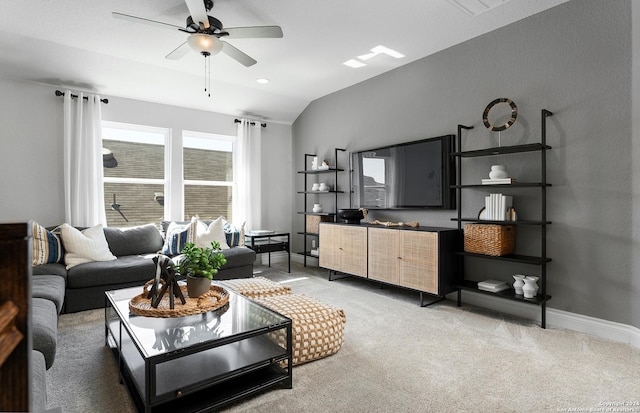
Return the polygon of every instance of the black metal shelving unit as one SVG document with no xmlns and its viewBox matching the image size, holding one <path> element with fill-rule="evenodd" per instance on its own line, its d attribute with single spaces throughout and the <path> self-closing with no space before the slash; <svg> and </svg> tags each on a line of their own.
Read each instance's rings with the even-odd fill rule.
<svg viewBox="0 0 640 413">
<path fill-rule="evenodd" d="M 505 221 L 494 221 L 480 220 L 476 217 L 462 217 L 462 200 L 463 190 L 473 188 L 478 189 L 493 190 L 497 187 L 520 188 L 524 190 L 534 188 L 540 190 L 540 219 L 510 221 L 507 223 L 519 226 L 540 226 L 540 256 L 533 256 L 514 254 L 503 256 L 493 256 L 464 252 L 461 245 L 461 250 L 454 252 L 459 256 L 460 262 L 457 286 L 458 292 L 458 306 L 462 305 L 462 290 L 540 306 L 541 310 L 541 327 L 546 329 L 546 303 L 551 297 L 547 292 L 547 264 L 552 260 L 547 256 L 546 239 L 547 226 L 551 224 L 546 215 L 546 206 L 547 188 L 551 186 L 546 177 L 546 153 L 553 148 L 546 144 L 546 122 L 548 117 L 554 115 L 549 110 L 541 109 L 541 141 L 537 143 L 489 148 L 478 150 L 462 151 L 462 136 L 463 130 L 468 130 L 474 127 L 458 125 L 456 151 L 451 155 L 456 159 L 457 169 L 457 183 L 451 187 L 456 189 L 457 197 L 457 218 L 451 219 L 458 222 L 458 229 L 462 231 L 464 222 L 488 224 L 505 224 Z M 540 182 L 517 182 L 510 184 L 498 185 L 462 184 L 462 158 L 486 157 L 500 155 L 517 154 L 526 152 L 539 152 L 541 177 Z M 510 289 L 497 293 L 480 290 L 477 282 L 465 279 L 464 264 L 466 259 L 483 259 L 516 263 L 540 267 L 539 290 L 537 296 L 531 299 L 525 298 L 521 295 L 516 295 L 514 290 Z"/>
<path fill-rule="evenodd" d="M 303 251 L 297 253 L 303 255 L 304 266 L 307 267 L 307 257 L 319 258 L 310 254 L 310 248 L 307 247 L 309 237 L 318 239 L 319 235 L 318 233 L 307 232 L 306 221 L 307 216 L 319 216 L 330 217 L 332 222 L 337 222 L 338 199 L 339 195 L 346 192 L 338 189 L 338 173 L 346 171 L 338 167 L 338 152 L 345 152 L 346 149 L 334 148 L 334 156 L 336 167 L 327 169 L 306 169 L 309 164 L 309 158 L 315 157 L 315 154 L 305 154 L 304 162 L 305 170 L 297 172 L 304 175 L 304 184 L 303 191 L 298 191 L 298 194 L 304 194 L 304 210 L 297 213 L 303 215 L 304 223 L 303 228 L 306 230 L 296 233 L 303 236 Z M 327 197 L 332 194 L 334 209 L 330 212 L 325 212 L 317 213 L 310 211 L 308 200 L 309 195 L 316 196 L 322 196 Z M 328 174 L 333 175 L 333 188 L 329 191 L 309 191 L 309 177 L 316 175 L 325 175 Z"/>
</svg>

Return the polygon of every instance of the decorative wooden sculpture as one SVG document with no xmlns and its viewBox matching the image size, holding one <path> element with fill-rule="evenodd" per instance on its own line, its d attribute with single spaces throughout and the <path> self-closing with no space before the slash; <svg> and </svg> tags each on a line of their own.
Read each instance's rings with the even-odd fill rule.
<svg viewBox="0 0 640 413">
<path fill-rule="evenodd" d="M 186 301 L 178 283 L 176 277 L 177 272 L 175 270 L 173 261 L 168 257 L 164 255 L 158 255 L 152 259 L 156 265 L 156 273 L 154 282 L 147 296 L 151 301 L 151 305 L 153 308 L 157 308 L 165 293 L 169 290 L 169 297 L 170 309 L 174 309 L 175 306 L 174 297 L 178 297 L 183 305 L 187 302 Z"/>
<path fill-rule="evenodd" d="M 415 228 L 419 227 L 419 223 L 415 221 L 411 222 L 398 222 L 396 223 L 388 221 L 384 222 L 377 220 L 373 221 L 369 221 L 368 216 L 368 210 L 365 208 L 360 208 L 363 212 L 365 222 L 369 224 L 381 225 L 387 227 L 411 227 Z"/>
</svg>

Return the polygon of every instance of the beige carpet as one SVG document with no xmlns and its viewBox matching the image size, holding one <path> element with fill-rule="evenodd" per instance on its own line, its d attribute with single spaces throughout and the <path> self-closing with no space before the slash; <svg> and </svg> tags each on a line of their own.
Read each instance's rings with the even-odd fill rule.
<svg viewBox="0 0 640 413">
<path fill-rule="evenodd" d="M 545 412 L 572 411 L 603 411 L 612 404 L 632 402 L 640 403 L 640 350 L 628 345 L 595 338 L 579 333 L 542 328 L 528 321 L 468 306 L 457 308 L 453 302 L 439 303 L 427 308 L 418 307 L 418 293 L 392 288 L 381 289 L 379 285 L 353 277 L 329 282 L 325 271 L 292 264 L 292 273 L 261 267 L 262 275 L 290 286 L 295 292 L 307 294 L 344 309 L 347 316 L 345 344 L 338 353 L 327 358 L 294 367 L 293 389 L 274 389 L 230 407 L 227 412 Z M 95 310 L 61 316 L 59 324 L 59 347 L 54 366 L 47 372 L 49 407 L 62 406 L 65 412 L 134 412 L 132 404 L 124 387 L 118 383 L 115 360 L 104 346 L 103 310 Z M 640 413 L 640 405 L 624 407 Z"/>
</svg>

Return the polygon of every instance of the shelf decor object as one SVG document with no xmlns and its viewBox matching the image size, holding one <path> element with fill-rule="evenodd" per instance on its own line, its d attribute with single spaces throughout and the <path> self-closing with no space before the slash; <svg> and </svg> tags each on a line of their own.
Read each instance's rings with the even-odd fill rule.
<svg viewBox="0 0 640 413">
<path fill-rule="evenodd" d="M 551 223 L 547 218 L 547 188 L 552 186 L 547 180 L 546 156 L 551 147 L 546 144 L 547 118 L 554 114 L 542 108 L 540 142 L 465 151 L 462 148 L 462 131 L 474 128 L 459 124 L 455 151 L 452 155 L 456 160 L 457 179 L 455 187 L 457 198 L 457 217 L 451 219 L 458 222 L 458 230 L 463 231 L 463 223 L 469 222 L 464 227 L 464 247 L 460 246 L 454 253 L 459 257 L 457 286 L 458 294 L 458 306 L 462 306 L 462 291 L 490 295 L 494 297 L 539 306 L 541 311 L 540 327 L 546 328 L 546 305 L 551 296 L 547 294 L 547 264 L 552 261 L 547 255 L 547 244 L 546 240 L 547 228 Z M 502 255 L 488 255 L 486 241 L 502 232 L 505 220 L 490 220 L 486 206 L 479 214 L 472 217 L 463 217 L 463 209 L 468 210 L 471 205 L 464 205 L 463 196 L 466 189 L 491 191 L 491 186 L 484 183 L 463 184 L 463 160 L 476 158 L 508 155 L 517 157 L 525 153 L 539 153 L 540 180 L 536 182 L 513 181 L 501 183 L 501 190 L 518 193 L 536 190 L 540 205 L 538 211 L 532 216 L 516 216 L 515 211 L 508 210 L 507 218 L 515 220 L 507 224 L 514 229 L 519 226 L 533 228 L 522 233 L 518 240 L 518 244 L 528 240 L 527 248 L 535 251 L 534 245 L 538 244 L 537 251 L 532 255 L 519 254 L 515 248 L 513 252 Z M 511 265 L 536 266 L 540 272 L 535 277 L 538 291 L 525 293 L 516 285 L 503 291 L 493 292 L 482 289 L 477 280 L 482 275 L 473 273 L 474 266 L 472 261 L 481 259 L 495 263 L 494 275 L 497 281 L 506 281 L 512 279 Z M 518 113 L 514 103 L 507 99 L 498 99 L 489 105 L 485 111 L 485 126 L 494 131 L 504 130 L 513 124 Z M 488 112 L 499 103 L 508 103 L 512 111 L 512 119 L 503 125 L 495 126 L 488 122 Z M 473 242 L 476 236 L 485 243 Z M 533 200 L 537 196 L 529 196 Z M 490 228 L 494 224 L 498 228 Z"/>
<path fill-rule="evenodd" d="M 514 124 L 517 118 L 518 110 L 517 106 L 511 99 L 505 98 L 497 98 L 488 104 L 483 113 L 482 119 L 485 126 L 489 131 L 493 131 L 498 132 L 498 146 L 501 146 L 500 139 L 500 132 L 505 130 Z M 492 109 L 496 108 L 497 110 L 500 106 L 504 106 L 504 103 L 508 105 L 510 109 L 510 117 L 505 123 L 496 124 L 491 120 L 489 116 Z"/>
<path fill-rule="evenodd" d="M 505 130 L 514 124 L 517 118 L 518 110 L 517 106 L 511 99 L 505 98 L 498 98 L 489 103 L 485 109 L 483 113 L 482 119 L 484 124 L 486 128 L 492 131 L 500 132 Z M 490 121 L 489 117 L 490 111 L 500 104 L 505 103 L 509 105 L 511 110 L 511 116 L 507 122 L 500 124 L 494 124 Z"/>
<path fill-rule="evenodd" d="M 514 225 L 476 224 L 466 224 L 464 227 L 464 251 L 467 252 L 495 256 L 502 256 L 512 254 L 515 250 L 515 236 L 516 230 Z"/>
</svg>

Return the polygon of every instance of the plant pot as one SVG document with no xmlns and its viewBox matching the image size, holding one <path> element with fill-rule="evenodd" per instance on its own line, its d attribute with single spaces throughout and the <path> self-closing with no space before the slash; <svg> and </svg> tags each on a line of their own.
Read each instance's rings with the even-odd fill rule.
<svg viewBox="0 0 640 413">
<path fill-rule="evenodd" d="M 188 296 L 192 298 L 196 298 L 209 291 L 211 286 L 211 282 L 208 278 L 202 277 L 193 277 L 189 275 L 187 277 L 187 290 Z"/>
</svg>

